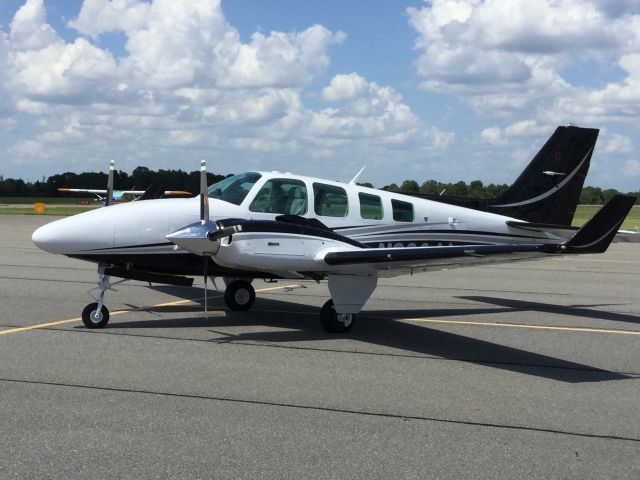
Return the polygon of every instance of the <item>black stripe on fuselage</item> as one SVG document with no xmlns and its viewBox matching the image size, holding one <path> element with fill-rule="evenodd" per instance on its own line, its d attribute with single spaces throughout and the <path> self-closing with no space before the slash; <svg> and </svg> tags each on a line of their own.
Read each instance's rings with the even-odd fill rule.
<svg viewBox="0 0 640 480">
<path fill-rule="evenodd" d="M 420 230 L 408 230 L 381 232 L 377 232 L 357 234 L 358 237 L 385 236 L 411 234 L 451 234 L 456 236 L 463 235 L 476 235 L 494 237 L 512 238 L 545 239 L 547 237 L 534 237 L 530 235 L 522 235 L 506 233 L 481 231 L 469 230 L 436 230 L 422 229 Z"/>
<path fill-rule="evenodd" d="M 456 246 L 481 245 L 495 245 L 494 243 L 490 243 L 473 241 L 461 241 L 439 240 L 409 240 L 405 239 L 401 240 L 394 240 L 368 241 L 364 244 L 372 248 L 395 248 L 404 247 L 408 248 L 421 247 Z"/>
<path fill-rule="evenodd" d="M 170 242 L 163 242 L 161 243 L 143 244 L 133 245 L 117 246 L 104 248 L 100 248 L 85 250 L 86 252 L 99 251 L 117 250 L 124 249 L 136 249 L 156 247 L 165 246 L 173 246 L 174 244 Z"/>
</svg>

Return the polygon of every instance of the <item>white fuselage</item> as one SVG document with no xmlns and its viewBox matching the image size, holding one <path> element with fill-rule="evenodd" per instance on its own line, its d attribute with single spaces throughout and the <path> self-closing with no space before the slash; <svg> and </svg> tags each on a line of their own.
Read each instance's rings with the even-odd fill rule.
<svg viewBox="0 0 640 480">
<path fill-rule="evenodd" d="M 511 218 L 391 192 L 326 180 L 276 172 L 260 172 L 261 176 L 238 205 L 213 198 L 209 199 L 210 220 L 214 221 L 227 218 L 258 220 L 270 220 L 287 211 L 272 213 L 258 210 L 259 197 L 266 183 L 272 180 L 292 180 L 306 188 L 306 198 L 298 198 L 298 211 L 302 212 L 302 201 L 307 202 L 302 217 L 317 219 L 335 232 L 373 247 L 386 247 L 442 245 L 533 243 L 550 243 L 565 240 L 556 233 L 522 229 L 506 224 Z M 165 199 L 125 203 L 95 210 L 53 222 L 38 229 L 33 235 L 35 245 L 49 252 L 73 256 L 103 263 L 120 262 L 136 263 L 135 259 L 145 255 L 172 255 L 171 262 L 181 262 L 181 256 L 189 254 L 167 240 L 166 235 L 199 220 L 199 198 Z M 317 212 L 326 206 L 318 201 L 318 190 L 322 188 L 341 189 L 346 195 L 332 195 L 342 203 L 332 211 Z M 363 197 L 375 202 L 374 215 L 363 206 Z"/>
</svg>

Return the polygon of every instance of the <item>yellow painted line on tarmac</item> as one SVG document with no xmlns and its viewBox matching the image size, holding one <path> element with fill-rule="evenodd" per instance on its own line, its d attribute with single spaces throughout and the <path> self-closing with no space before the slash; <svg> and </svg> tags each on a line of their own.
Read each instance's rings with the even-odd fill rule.
<svg viewBox="0 0 640 480">
<path fill-rule="evenodd" d="M 10 328 L 6 330 L 0 330 L 0 335 L 10 334 L 37 329 L 45 328 L 55 326 L 81 321 L 82 317 L 74 317 L 74 318 L 38 324 L 22 327 Z M 189 303 L 195 300 L 185 299 L 186 300 L 181 300 L 163 303 L 139 309 L 117 310 L 110 313 L 110 317 L 148 308 L 156 308 L 179 305 Z M 259 293 L 270 291 L 286 289 L 301 288 L 301 285 L 293 284 L 295 285 L 290 285 L 264 288 L 262 289 L 257 289 L 256 292 Z M 214 298 L 218 298 L 222 295 L 217 295 L 214 297 L 208 296 L 209 299 Z"/>
<path fill-rule="evenodd" d="M 465 320 L 442 320 L 426 318 L 409 318 L 401 320 L 405 321 L 426 323 L 439 324 L 482 326 L 505 328 L 516 328 L 538 330 L 565 331 L 570 332 L 595 333 L 629 335 L 640 335 L 640 331 L 617 329 L 608 329 L 585 327 L 563 327 L 557 326 L 535 325 L 507 323 L 493 322 L 463 321 Z"/>
<path fill-rule="evenodd" d="M 81 321 L 83 319 L 80 317 L 74 317 L 74 318 L 56 321 L 38 324 L 22 327 L 13 328 L 6 330 L 0 331 L 0 335 L 15 333 L 36 329 L 43 328 Z M 118 311 L 110 312 L 110 316 L 120 315 L 126 313 L 130 312 L 132 310 L 116 310 Z"/>
</svg>

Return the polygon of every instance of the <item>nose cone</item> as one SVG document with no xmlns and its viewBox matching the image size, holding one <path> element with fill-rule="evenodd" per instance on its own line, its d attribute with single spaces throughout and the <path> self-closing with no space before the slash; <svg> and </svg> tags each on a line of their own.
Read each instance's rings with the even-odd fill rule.
<svg viewBox="0 0 640 480">
<path fill-rule="evenodd" d="M 51 253 L 69 255 L 78 254 L 88 250 L 113 247 L 114 227 L 109 215 L 105 215 L 107 209 L 98 209 L 49 223 L 37 229 L 32 235 L 32 241 L 38 248 Z"/>
<path fill-rule="evenodd" d="M 55 224 L 59 222 L 52 222 L 37 229 L 32 235 L 32 241 L 38 248 L 51 253 L 62 253 L 60 250 L 64 242 L 58 225 Z"/>
</svg>

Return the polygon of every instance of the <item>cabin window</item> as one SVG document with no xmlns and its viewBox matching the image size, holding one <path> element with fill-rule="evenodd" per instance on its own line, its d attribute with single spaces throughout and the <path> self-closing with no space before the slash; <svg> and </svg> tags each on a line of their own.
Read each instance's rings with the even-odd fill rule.
<svg viewBox="0 0 640 480">
<path fill-rule="evenodd" d="M 249 210 L 253 212 L 259 212 L 280 214 L 303 215 L 307 213 L 307 192 L 306 185 L 302 181 L 294 179 L 270 179 L 265 183 L 249 206 Z"/>
<path fill-rule="evenodd" d="M 411 222 L 414 220 L 414 213 L 413 204 L 407 202 L 396 200 L 392 200 L 393 219 L 396 221 Z"/>
<path fill-rule="evenodd" d="M 383 209 L 381 199 L 379 196 L 369 194 L 365 193 L 360 193 L 358 194 L 360 205 L 360 214 L 363 219 L 370 219 L 379 220 L 383 218 Z"/>
<path fill-rule="evenodd" d="M 335 217 L 345 217 L 348 212 L 348 200 L 346 192 L 343 188 L 336 186 L 318 183 L 313 183 L 314 199 L 314 210 L 317 215 Z"/>
<path fill-rule="evenodd" d="M 208 195 L 209 197 L 225 201 L 237 205 L 241 204 L 253 186 L 261 177 L 260 173 L 252 172 L 248 172 L 227 177 L 223 180 L 212 185 L 208 189 Z"/>
</svg>

